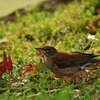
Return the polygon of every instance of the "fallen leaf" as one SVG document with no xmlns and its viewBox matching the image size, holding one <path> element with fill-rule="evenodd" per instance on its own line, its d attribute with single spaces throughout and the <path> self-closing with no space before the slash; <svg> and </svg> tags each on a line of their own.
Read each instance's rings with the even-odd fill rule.
<svg viewBox="0 0 100 100">
<path fill-rule="evenodd" d="M 35 70 L 35 68 L 32 64 L 28 64 L 26 67 L 21 69 L 22 73 L 20 76 L 21 77 L 29 74 L 29 72 L 31 72 Z"/>
<path fill-rule="evenodd" d="M 99 27 L 100 18 L 96 18 L 92 23 L 93 26 L 98 27 Z"/>
<path fill-rule="evenodd" d="M 3 60 L 0 64 L 0 76 L 4 73 L 10 71 L 12 71 L 13 67 L 12 69 L 12 61 L 10 55 L 8 57 L 8 62 L 7 59 L 5 51 L 3 51 Z"/>
</svg>

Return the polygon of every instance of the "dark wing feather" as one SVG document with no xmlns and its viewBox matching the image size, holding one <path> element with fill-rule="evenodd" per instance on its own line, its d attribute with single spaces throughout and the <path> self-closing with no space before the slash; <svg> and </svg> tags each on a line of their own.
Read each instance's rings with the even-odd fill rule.
<svg viewBox="0 0 100 100">
<path fill-rule="evenodd" d="M 100 55 L 92 54 L 85 53 L 79 52 L 73 52 L 71 53 L 76 53 L 89 56 L 94 57 L 100 56 Z"/>
<path fill-rule="evenodd" d="M 80 54 L 86 55 L 82 57 L 79 59 L 75 60 L 63 65 L 61 64 L 56 64 L 59 68 L 63 69 L 64 68 L 75 66 L 84 64 L 84 63 L 93 58 L 99 56 L 99 55 L 90 54 L 82 53 Z M 76 53 L 81 53 L 79 52 L 73 52 Z"/>
</svg>

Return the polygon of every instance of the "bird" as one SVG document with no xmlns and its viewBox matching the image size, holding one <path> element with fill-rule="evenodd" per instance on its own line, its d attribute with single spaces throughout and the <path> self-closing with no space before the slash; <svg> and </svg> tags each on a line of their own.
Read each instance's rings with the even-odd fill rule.
<svg viewBox="0 0 100 100">
<path fill-rule="evenodd" d="M 94 54 L 85 53 L 81 52 L 77 52 L 65 51 L 60 51 L 55 48 L 56 47 L 50 46 L 42 46 L 44 47 L 40 47 L 34 48 L 37 50 L 42 53 L 44 62 L 46 66 L 49 70 L 55 74 L 62 76 L 71 76 L 81 71 L 85 71 L 86 73 L 85 77 L 83 81 L 83 83 L 84 83 L 88 75 L 88 66 L 89 66 L 95 63 L 100 62 L 100 59 L 96 58 L 96 57 L 100 56 L 100 55 Z"/>
</svg>

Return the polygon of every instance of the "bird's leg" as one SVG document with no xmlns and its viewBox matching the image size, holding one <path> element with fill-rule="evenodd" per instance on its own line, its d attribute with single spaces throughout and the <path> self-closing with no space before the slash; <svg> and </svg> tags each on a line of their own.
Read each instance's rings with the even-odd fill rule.
<svg viewBox="0 0 100 100">
<path fill-rule="evenodd" d="M 89 70 L 86 69 L 85 72 L 86 73 L 84 78 L 83 79 L 82 83 L 85 83 L 85 81 L 87 78 L 89 74 Z"/>
<path fill-rule="evenodd" d="M 83 82 L 81 83 L 85 83 L 85 81 L 88 76 L 89 70 L 87 70 L 87 66 L 91 65 L 93 63 L 88 63 L 84 64 L 82 67 L 81 65 L 81 69 L 85 71 L 86 73 L 85 78 L 83 78 Z"/>
</svg>

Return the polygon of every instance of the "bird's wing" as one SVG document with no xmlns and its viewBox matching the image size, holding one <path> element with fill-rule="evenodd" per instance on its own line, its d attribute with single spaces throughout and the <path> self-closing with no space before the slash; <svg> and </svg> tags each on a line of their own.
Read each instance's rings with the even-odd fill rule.
<svg viewBox="0 0 100 100">
<path fill-rule="evenodd" d="M 76 53 L 84 55 L 85 56 L 83 56 L 78 59 L 76 58 L 78 60 L 75 60 L 71 61 L 66 64 L 56 64 L 57 66 L 58 67 L 62 69 L 65 68 L 79 65 L 82 65 L 89 60 L 95 57 L 100 56 L 98 55 L 90 54 L 78 52 L 74 52 L 72 53 Z M 91 62 L 91 64 L 92 64 L 92 63 Z"/>
<path fill-rule="evenodd" d="M 71 52 L 73 53 L 85 55 L 89 56 L 94 57 L 100 56 L 100 55 L 95 54 L 91 54 L 80 52 Z"/>
</svg>

